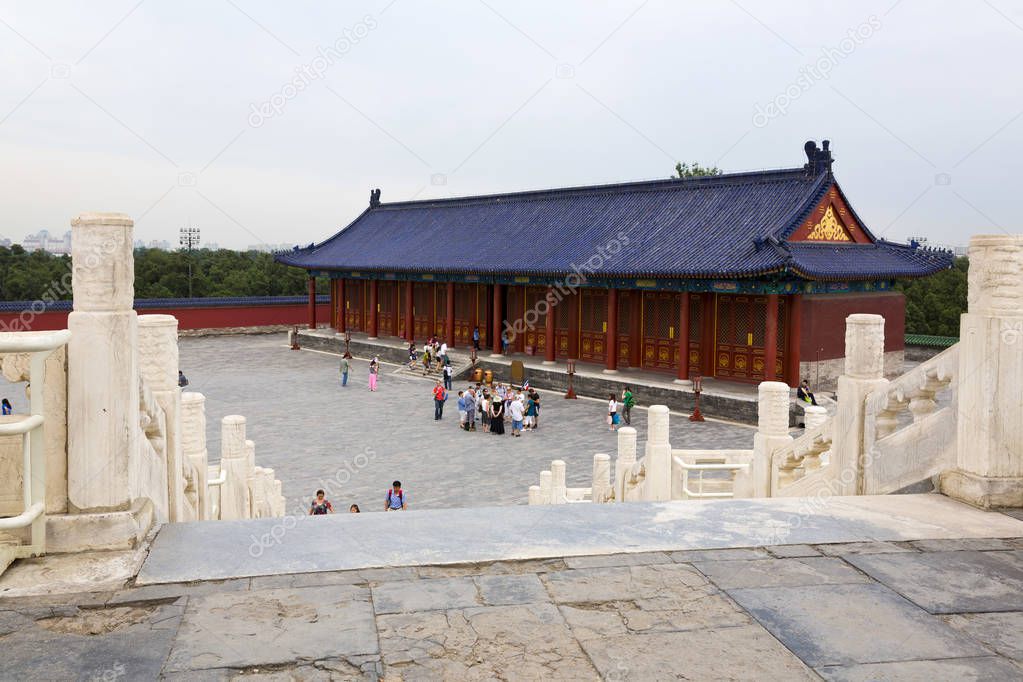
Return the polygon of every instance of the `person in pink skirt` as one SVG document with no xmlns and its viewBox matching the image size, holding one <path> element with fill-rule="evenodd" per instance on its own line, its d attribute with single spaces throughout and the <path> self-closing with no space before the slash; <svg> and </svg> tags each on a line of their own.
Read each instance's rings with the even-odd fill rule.
<svg viewBox="0 0 1023 682">
<path fill-rule="evenodd" d="M 379 369 L 379 363 L 378 359 L 375 355 L 370 364 L 369 371 L 369 389 L 376 392 Z"/>
</svg>

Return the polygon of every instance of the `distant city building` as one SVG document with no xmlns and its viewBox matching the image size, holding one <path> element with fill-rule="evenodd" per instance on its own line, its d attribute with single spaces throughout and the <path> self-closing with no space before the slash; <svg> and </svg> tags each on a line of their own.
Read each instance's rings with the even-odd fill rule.
<svg viewBox="0 0 1023 682">
<path fill-rule="evenodd" d="M 249 245 L 247 249 L 249 251 L 265 252 L 268 253 L 278 251 L 290 251 L 294 245 L 289 243 L 280 243 L 276 244 L 260 243 L 262 244 Z"/>
<path fill-rule="evenodd" d="M 51 236 L 47 230 L 43 229 L 36 233 L 27 235 L 21 242 L 22 247 L 27 251 L 43 250 L 56 255 L 71 254 L 71 232 L 67 231 L 62 237 Z"/>
</svg>

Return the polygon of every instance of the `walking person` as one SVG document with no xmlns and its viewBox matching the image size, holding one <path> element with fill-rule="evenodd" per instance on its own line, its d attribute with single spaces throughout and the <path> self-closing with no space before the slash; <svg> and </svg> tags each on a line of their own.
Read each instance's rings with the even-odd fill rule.
<svg viewBox="0 0 1023 682">
<path fill-rule="evenodd" d="M 453 367 L 449 364 L 445 364 L 443 370 L 443 374 L 444 386 L 447 390 L 451 390 L 452 388 Z"/>
<path fill-rule="evenodd" d="M 10 415 L 14 412 L 11 403 L 7 398 L 3 398 L 0 404 L 0 411 L 2 411 L 2 415 Z"/>
<path fill-rule="evenodd" d="M 385 511 L 402 511 L 407 510 L 408 496 L 406 492 L 402 489 L 402 485 L 400 481 L 396 480 L 392 483 L 392 487 L 388 490 L 385 502 Z"/>
<path fill-rule="evenodd" d="M 531 398 L 534 403 L 534 415 L 532 425 L 533 430 L 537 430 L 538 426 L 541 403 L 540 395 L 534 389 L 531 393 Z"/>
<path fill-rule="evenodd" d="M 459 428 L 465 430 L 466 428 L 466 399 L 463 391 L 459 391 L 458 394 L 457 407 L 459 414 Z"/>
<path fill-rule="evenodd" d="M 370 390 L 374 392 L 377 390 L 377 382 L 379 370 L 379 363 L 378 359 L 375 355 L 371 362 L 369 368 L 369 377 L 368 381 Z"/>
<path fill-rule="evenodd" d="M 626 425 L 631 425 L 631 409 L 635 404 L 634 394 L 632 392 L 630 386 L 625 386 L 622 397 L 623 413 L 623 417 Z"/>
<path fill-rule="evenodd" d="M 534 400 L 535 392 L 530 391 L 528 395 L 526 406 L 524 422 L 524 429 L 531 430 L 535 430 L 535 424 L 537 404 L 536 400 Z"/>
<path fill-rule="evenodd" d="M 481 350 L 480 342 L 481 338 L 479 328 L 478 326 L 474 326 L 472 337 L 473 348 L 477 351 Z"/>
<path fill-rule="evenodd" d="M 408 369 L 414 369 L 417 363 L 418 355 L 414 341 L 410 341 L 408 349 Z"/>
<path fill-rule="evenodd" d="M 608 413 L 606 420 L 610 431 L 615 431 L 619 421 L 618 408 L 618 404 L 614 394 L 609 394 Z"/>
<path fill-rule="evenodd" d="M 433 392 L 435 408 L 435 413 L 434 420 L 442 420 L 444 402 L 447 397 L 445 389 L 440 380 L 437 380 Z"/>
<path fill-rule="evenodd" d="M 502 436 L 505 432 L 504 425 L 504 416 L 505 412 L 504 401 L 499 395 L 495 395 L 491 402 L 490 427 L 490 433 Z"/>
<path fill-rule="evenodd" d="M 311 505 L 309 515 L 325 515 L 329 513 L 332 514 L 333 510 L 332 504 L 325 498 L 325 491 L 321 489 L 316 491 L 316 496 Z"/>
<path fill-rule="evenodd" d="M 340 369 L 341 383 L 342 387 L 346 386 L 348 380 L 350 368 L 350 362 L 348 358 L 342 357 L 339 369 Z"/>
</svg>

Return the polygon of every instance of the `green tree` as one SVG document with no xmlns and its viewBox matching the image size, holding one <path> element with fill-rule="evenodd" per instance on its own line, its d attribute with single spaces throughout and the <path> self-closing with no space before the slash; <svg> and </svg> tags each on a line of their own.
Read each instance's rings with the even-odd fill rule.
<svg viewBox="0 0 1023 682">
<path fill-rule="evenodd" d="M 968 259 L 963 257 L 955 260 L 951 268 L 924 278 L 900 281 L 896 285 L 896 289 L 904 293 L 906 300 L 906 333 L 958 337 L 961 314 L 965 312 L 967 307 L 967 283 Z"/>
<path fill-rule="evenodd" d="M 707 176 L 714 176 L 722 174 L 722 170 L 717 166 L 704 167 L 697 162 L 693 162 L 692 164 L 680 162 L 675 167 L 676 178 L 682 179 Z"/>
</svg>

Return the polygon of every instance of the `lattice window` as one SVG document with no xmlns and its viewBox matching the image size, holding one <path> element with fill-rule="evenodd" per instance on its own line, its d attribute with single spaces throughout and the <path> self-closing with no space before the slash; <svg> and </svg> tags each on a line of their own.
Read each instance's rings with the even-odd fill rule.
<svg viewBox="0 0 1023 682">
<path fill-rule="evenodd" d="M 602 332 L 605 321 L 606 305 L 606 295 L 602 292 L 584 292 L 582 302 L 582 328 L 584 331 L 597 332 Z"/>
<path fill-rule="evenodd" d="M 559 329 L 568 329 L 570 326 L 570 315 L 573 303 L 573 298 L 578 296 L 578 292 L 573 292 L 563 297 L 560 302 L 556 305 L 556 324 Z"/>
<path fill-rule="evenodd" d="M 630 322 L 634 307 L 633 302 L 633 295 L 627 292 L 619 292 L 618 297 L 618 331 L 619 335 L 629 335 L 631 326 Z"/>
<path fill-rule="evenodd" d="M 751 305 L 750 326 L 747 332 L 752 332 L 753 346 L 759 348 L 763 348 L 765 344 L 767 309 L 766 299 L 762 298 L 757 298 L 752 301 Z"/>
<path fill-rule="evenodd" d="M 689 309 L 689 341 L 694 342 L 699 342 L 701 338 L 702 326 L 702 307 L 700 297 L 690 294 Z"/>
<path fill-rule="evenodd" d="M 415 284 L 413 298 L 415 316 L 422 318 L 429 317 L 432 310 L 429 285 L 423 284 Z"/>
<path fill-rule="evenodd" d="M 732 335 L 731 344 L 738 346 L 748 346 L 748 334 L 751 330 L 752 319 L 752 311 L 749 299 L 745 297 L 732 297 L 731 303 L 732 321 Z"/>
<path fill-rule="evenodd" d="M 733 341 L 733 330 L 735 322 L 733 318 L 733 299 L 728 296 L 717 296 L 717 344 L 731 344 Z"/>
</svg>

